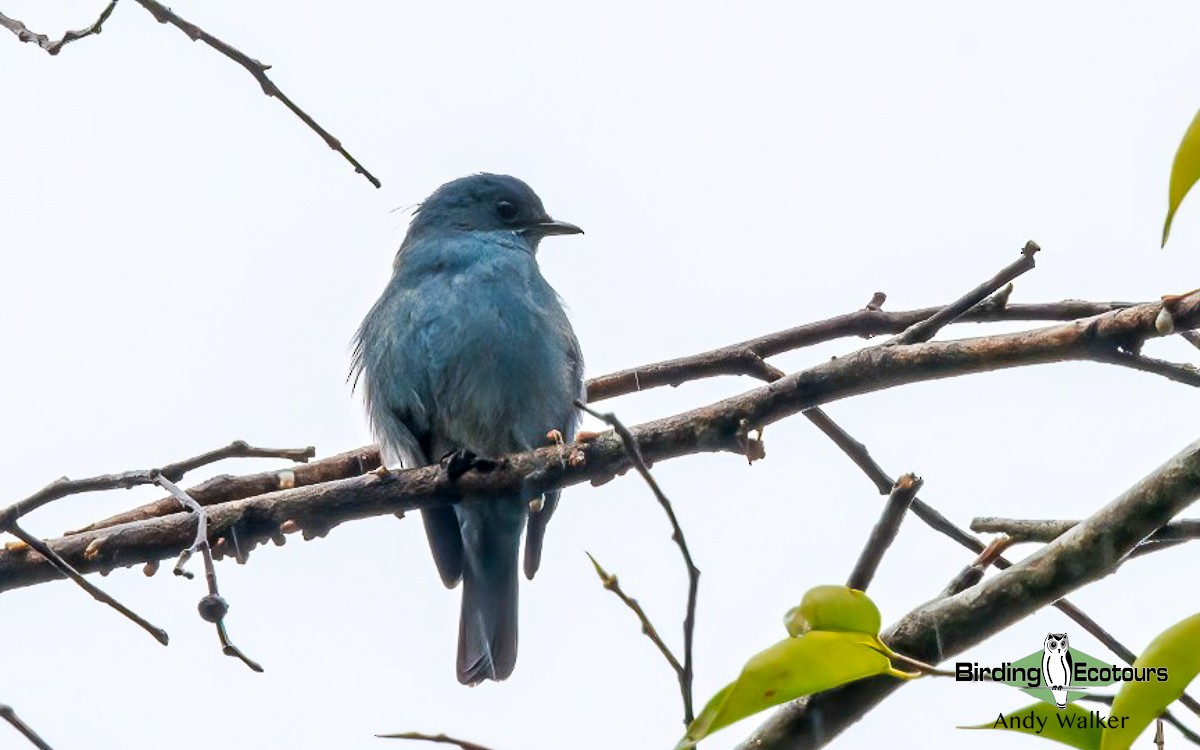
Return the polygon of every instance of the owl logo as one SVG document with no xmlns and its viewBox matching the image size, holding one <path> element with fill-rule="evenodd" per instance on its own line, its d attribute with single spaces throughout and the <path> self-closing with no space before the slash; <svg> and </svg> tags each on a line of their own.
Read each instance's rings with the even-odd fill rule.
<svg viewBox="0 0 1200 750">
<path fill-rule="evenodd" d="M 1044 643 L 1044 651 L 1042 661 L 1042 675 L 1045 686 L 1049 688 L 1059 709 L 1065 709 L 1067 702 L 1067 698 L 1073 667 L 1072 658 L 1070 654 L 1067 634 L 1063 633 L 1055 634 L 1049 632 Z"/>
</svg>

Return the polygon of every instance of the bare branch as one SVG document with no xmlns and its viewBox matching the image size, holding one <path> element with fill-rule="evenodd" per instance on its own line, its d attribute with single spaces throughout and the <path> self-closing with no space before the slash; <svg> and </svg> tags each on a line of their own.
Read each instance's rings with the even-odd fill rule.
<svg viewBox="0 0 1200 750">
<path fill-rule="evenodd" d="M 894 485 L 881 515 L 859 557 L 846 585 L 848 588 L 866 591 L 874 576 L 887 550 L 895 539 L 903 520 L 917 493 L 923 484 L 923 480 L 911 474 L 904 474 Z"/>
<path fill-rule="evenodd" d="M 285 95 L 265 73 L 271 67 L 251 57 L 182 18 L 156 0 L 134 0 L 152 14 L 159 23 L 174 25 L 194 41 L 201 41 L 212 48 L 240 65 L 257 80 L 266 96 L 276 98 L 318 135 L 323 139 L 327 146 L 338 153 L 378 189 L 382 183 L 345 150 L 340 141 Z"/>
<path fill-rule="evenodd" d="M 52 41 L 45 35 L 31 31 L 21 22 L 0 13 L 0 27 L 6 28 L 16 35 L 19 41 L 33 43 L 51 55 L 57 55 L 66 44 L 91 35 L 96 35 L 102 32 L 102 25 L 109 17 L 115 8 L 118 0 L 111 0 L 94 22 L 84 29 L 68 31 L 58 40 Z"/>
<path fill-rule="evenodd" d="M 868 338 L 875 335 L 900 332 L 938 313 L 945 307 L 932 307 L 907 311 L 887 312 L 869 305 L 865 309 L 788 329 L 702 353 L 640 366 L 592 379 L 588 383 L 588 402 L 592 403 L 617 396 L 663 386 L 676 386 L 688 381 L 723 375 L 748 375 L 766 380 L 759 373 L 760 368 L 747 353 L 761 359 L 836 339 L 857 336 Z M 1136 306 L 1126 302 L 1093 302 L 1074 300 L 1051 303 L 1012 305 L 998 299 L 999 294 L 959 316 L 956 322 L 1070 321 Z"/>
<path fill-rule="evenodd" d="M 653 477 L 638 444 L 638 440 L 613 413 L 599 413 L 576 399 L 575 406 L 610 425 L 619 437 L 625 451 L 636 469 L 650 488 L 666 514 L 672 527 L 672 539 L 679 548 L 687 570 L 688 580 L 688 592 L 685 617 L 683 625 L 684 655 L 682 667 L 677 669 L 684 710 L 684 725 L 690 725 L 694 718 L 692 689 L 693 675 L 693 648 L 697 594 L 700 571 L 695 565 L 672 505 Z"/>
<path fill-rule="evenodd" d="M 37 732 L 17 716 L 14 710 L 11 706 L 4 704 L 0 704 L 0 718 L 7 722 L 39 750 L 53 750 L 49 744 L 39 736 Z"/>
</svg>

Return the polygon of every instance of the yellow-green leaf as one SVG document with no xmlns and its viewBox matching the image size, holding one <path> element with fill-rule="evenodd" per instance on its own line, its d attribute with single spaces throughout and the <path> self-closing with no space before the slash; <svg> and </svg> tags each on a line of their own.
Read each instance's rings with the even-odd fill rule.
<svg viewBox="0 0 1200 750">
<path fill-rule="evenodd" d="M 1169 204 L 1162 237 L 1162 246 L 1166 244 L 1174 216 L 1185 196 L 1200 177 L 1200 112 L 1198 112 L 1189 126 L 1177 150 L 1173 161 L 1169 185 Z"/>
<path fill-rule="evenodd" d="M 881 626 L 881 616 L 879 610 L 864 592 L 839 585 L 825 585 L 812 588 L 806 592 L 800 604 L 785 615 L 785 625 L 790 635 L 795 636 L 814 630 L 867 633 L 873 635 L 878 634 Z"/>
<path fill-rule="evenodd" d="M 1117 693 L 1110 712 L 1111 716 L 1128 716 L 1125 726 L 1104 730 L 1102 750 L 1126 750 L 1148 725 L 1182 694 L 1186 687 L 1200 671 L 1200 614 L 1196 614 L 1174 625 L 1158 635 L 1135 661 L 1132 668 L 1166 668 L 1168 681 L 1125 682 Z"/>
<path fill-rule="evenodd" d="M 1032 705 L 998 716 L 996 720 L 977 725 L 957 727 L 961 729 L 994 729 L 1020 732 L 1059 742 L 1081 750 L 1100 750 L 1102 729 L 1093 723 L 1090 712 L 1071 703 L 1063 710 L 1042 701 Z"/>
<path fill-rule="evenodd" d="M 737 680 L 724 688 L 714 696 L 691 724 L 675 750 L 686 750 L 717 730 L 775 705 L 863 678 L 883 674 L 905 677 L 910 676 L 892 669 L 889 659 L 880 652 L 877 636 L 862 633 L 815 630 L 800 636 L 788 638 L 755 655 L 746 664 Z"/>
</svg>

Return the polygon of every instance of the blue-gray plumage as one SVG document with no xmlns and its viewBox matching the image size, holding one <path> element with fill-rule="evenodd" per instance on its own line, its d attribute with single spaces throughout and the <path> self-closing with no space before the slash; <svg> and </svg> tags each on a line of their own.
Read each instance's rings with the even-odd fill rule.
<svg viewBox="0 0 1200 750">
<path fill-rule="evenodd" d="M 540 239 L 548 235 L 581 233 L 579 227 L 550 219 L 537 195 L 524 183 L 510 176 L 478 174 L 444 184 L 420 205 L 396 257 L 392 279 L 357 331 L 353 368 L 364 389 L 367 411 L 387 466 L 415 467 L 434 463 L 449 455 L 494 457 L 548 444 L 548 433 L 557 430 L 567 442 L 573 438 L 578 417 L 572 401 L 584 395 L 580 348 L 557 294 L 540 273 L 535 257 Z M 466 685 L 510 676 L 517 656 L 518 555 L 522 530 L 527 526 L 524 571 L 531 579 L 539 566 L 545 527 L 558 502 L 558 491 L 545 495 L 538 511 L 527 496 L 468 502 L 421 511 L 438 572 L 448 588 L 463 582 L 457 665 L 458 680 Z"/>
</svg>

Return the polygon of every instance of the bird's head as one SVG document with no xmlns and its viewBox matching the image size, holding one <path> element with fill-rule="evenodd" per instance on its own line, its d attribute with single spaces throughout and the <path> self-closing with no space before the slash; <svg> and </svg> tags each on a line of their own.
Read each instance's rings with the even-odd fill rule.
<svg viewBox="0 0 1200 750">
<path fill-rule="evenodd" d="M 570 223 L 554 220 L 547 214 L 539 197 L 526 183 L 509 175 L 477 174 L 452 181 L 440 187 L 419 206 L 409 229 L 409 237 L 428 231 L 495 231 L 508 230 L 523 236 L 535 248 L 541 238 L 550 235 L 583 233 L 582 229 Z"/>
</svg>

